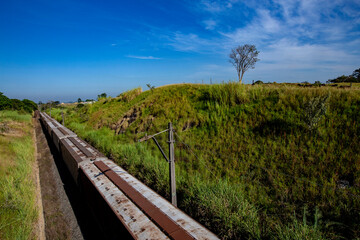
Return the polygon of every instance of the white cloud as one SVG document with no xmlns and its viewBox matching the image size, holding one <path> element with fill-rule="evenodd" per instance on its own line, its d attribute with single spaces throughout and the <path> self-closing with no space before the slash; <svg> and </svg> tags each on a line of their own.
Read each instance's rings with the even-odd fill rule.
<svg viewBox="0 0 360 240">
<path fill-rule="evenodd" d="M 256 67 L 256 71 L 250 73 L 247 77 L 259 78 L 268 81 L 308 81 L 312 82 L 318 80 L 323 81 L 323 82 L 329 79 L 351 71 L 355 68 L 360 56 L 350 53 L 337 44 L 304 44 L 288 39 L 283 39 L 271 45 L 259 54 L 261 60 Z"/>
<path fill-rule="evenodd" d="M 349 24 L 349 22 L 355 23 L 360 16 L 360 14 L 350 6 L 352 1 L 332 0 L 334 1 L 320 0 L 305 0 L 301 1 L 297 0 L 274 0 L 274 2 L 280 6 L 280 11 L 278 12 L 283 18 L 282 24 L 288 29 L 288 34 L 298 37 L 307 37 L 313 40 L 321 39 L 332 40 L 338 40 L 347 37 L 347 33 L 357 24 Z M 344 14 L 353 19 L 351 20 L 344 18 Z"/>
<path fill-rule="evenodd" d="M 217 22 L 212 19 L 209 19 L 202 22 L 205 24 L 205 28 L 208 30 L 214 30 L 215 26 L 216 28 Z"/>
<path fill-rule="evenodd" d="M 335 45 L 306 44 L 301 44 L 292 40 L 287 39 L 283 39 L 278 42 L 271 45 L 261 54 L 261 58 L 264 62 L 268 62 L 277 63 L 281 67 L 286 66 L 299 69 L 304 68 L 318 68 L 324 66 L 326 67 L 333 66 L 333 64 L 344 64 L 348 65 L 352 62 L 356 61 L 357 57 L 349 53 Z"/>
<path fill-rule="evenodd" d="M 184 34 L 180 32 L 174 32 L 170 38 L 169 36 L 169 45 L 173 47 L 174 49 L 178 51 L 189 52 L 204 52 L 214 49 L 212 48 L 216 46 L 216 43 L 208 39 L 202 38 L 201 38 L 196 34 Z"/>
<path fill-rule="evenodd" d="M 131 58 L 145 60 L 158 60 L 163 58 L 161 58 L 150 56 L 141 56 L 129 55 L 126 57 Z"/>
<path fill-rule="evenodd" d="M 239 0 L 229 0 L 225 1 L 209 0 L 202 0 L 201 3 L 201 7 L 202 9 L 211 13 L 219 13 L 224 11 L 233 7 L 233 3 L 237 2 Z"/>
<path fill-rule="evenodd" d="M 215 1 L 208 0 L 205 0 L 201 1 L 202 6 L 206 11 L 215 13 L 216 12 L 220 12 L 226 9 L 226 5 L 219 3 Z"/>
<path fill-rule="evenodd" d="M 113 47 L 118 45 L 116 43 L 112 43 L 111 46 Z"/>
<path fill-rule="evenodd" d="M 323 0 L 273 0 L 279 6 L 266 9 L 256 9 L 256 14 L 250 22 L 245 26 L 229 32 L 222 32 L 220 33 L 236 44 L 241 44 L 249 42 L 259 45 L 263 44 L 267 44 L 278 41 L 284 38 L 298 40 L 314 44 L 320 43 L 324 44 L 335 41 L 346 41 L 353 32 L 355 28 L 360 22 L 360 13 L 357 17 L 350 20 L 343 17 L 342 14 L 350 7 L 343 2 L 345 1 L 335 0 L 330 2 Z M 355 12 L 351 12 L 347 16 L 354 16 Z"/>
<path fill-rule="evenodd" d="M 227 43 L 223 45 L 228 48 L 237 45 L 241 45 L 246 43 L 258 45 L 263 45 L 264 41 L 268 41 L 278 37 L 284 34 L 285 27 L 281 21 L 275 17 L 271 15 L 271 11 L 264 9 L 258 9 L 256 12 L 257 14 L 249 24 L 244 27 L 236 29 L 230 32 L 219 32 L 225 39 L 223 40 Z"/>
<path fill-rule="evenodd" d="M 258 15 L 259 17 L 256 23 L 259 24 L 266 33 L 278 33 L 281 29 L 281 23 L 276 18 L 272 17 L 269 10 L 261 9 L 259 10 L 258 11 Z"/>
<path fill-rule="evenodd" d="M 193 73 L 186 76 L 184 78 L 190 81 L 202 81 L 205 83 L 209 83 L 210 79 L 215 83 L 224 80 L 232 80 L 227 77 L 232 75 L 236 76 L 234 67 L 229 64 L 220 65 L 214 64 L 208 64 L 200 66 L 194 73 Z"/>
</svg>

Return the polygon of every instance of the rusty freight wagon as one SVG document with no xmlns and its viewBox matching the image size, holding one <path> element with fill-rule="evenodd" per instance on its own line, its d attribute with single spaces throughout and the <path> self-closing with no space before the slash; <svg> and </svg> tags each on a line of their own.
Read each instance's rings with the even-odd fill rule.
<svg viewBox="0 0 360 240">
<path fill-rule="evenodd" d="M 87 203 L 99 217 L 99 221 L 106 223 L 104 224 L 120 225 L 126 230 L 124 234 L 136 239 L 219 239 L 215 235 L 165 199 L 160 196 L 152 190 L 112 161 L 107 158 L 96 149 L 81 139 L 76 134 L 59 123 L 45 113 L 42 112 L 38 113 L 44 128 L 59 152 L 74 180 L 85 197 Z"/>
</svg>

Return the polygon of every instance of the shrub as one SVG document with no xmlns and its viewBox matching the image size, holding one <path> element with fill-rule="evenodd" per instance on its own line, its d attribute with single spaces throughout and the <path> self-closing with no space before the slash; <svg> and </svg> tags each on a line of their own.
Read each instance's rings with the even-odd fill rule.
<svg viewBox="0 0 360 240">
<path fill-rule="evenodd" d="M 327 108 L 326 103 L 329 97 L 329 95 L 325 95 L 327 96 L 320 96 L 311 98 L 305 105 L 305 116 L 304 114 L 305 119 L 305 123 L 307 127 L 310 131 L 314 130 L 317 126 L 318 123 L 325 114 Z"/>
</svg>

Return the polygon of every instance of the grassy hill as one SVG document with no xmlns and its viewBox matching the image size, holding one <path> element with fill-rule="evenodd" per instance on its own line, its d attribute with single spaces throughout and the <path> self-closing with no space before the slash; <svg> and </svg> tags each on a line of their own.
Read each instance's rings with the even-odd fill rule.
<svg viewBox="0 0 360 240">
<path fill-rule="evenodd" d="M 240 85 L 235 83 L 213 85 L 187 84 L 165 86 L 143 92 L 139 89 L 134 89 L 113 98 L 103 98 L 93 104 L 77 105 L 64 109 L 66 119 L 65 123 L 79 135 L 91 143 L 162 195 L 168 198 L 168 166 L 153 142 L 136 142 L 146 134 L 153 134 L 166 129 L 169 121 L 173 123 L 176 133 L 176 169 L 179 207 L 224 239 L 248 238 L 263 239 L 317 239 L 360 238 L 360 88 L 356 84 L 349 88 L 324 87 L 306 88 L 288 84 Z M 158 140 L 166 150 L 167 133 L 156 136 Z M 61 120 L 60 109 L 53 109 L 52 115 Z"/>
</svg>

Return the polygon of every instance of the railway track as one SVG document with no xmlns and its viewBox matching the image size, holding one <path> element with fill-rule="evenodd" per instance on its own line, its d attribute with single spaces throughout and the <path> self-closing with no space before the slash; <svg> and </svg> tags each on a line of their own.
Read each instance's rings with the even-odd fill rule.
<svg viewBox="0 0 360 240">
<path fill-rule="evenodd" d="M 123 234 L 135 239 L 214 239 L 218 239 L 218 237 L 196 221 L 156 193 L 112 161 L 107 158 L 96 149 L 84 141 L 71 131 L 43 112 L 37 112 L 45 129 L 59 152 L 71 175 L 82 193 L 85 197 L 87 203 L 99 217 L 100 222 L 112 224 L 121 224 L 127 232 Z"/>
</svg>

